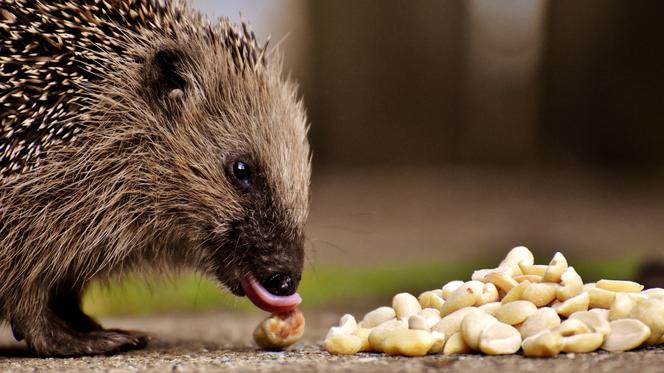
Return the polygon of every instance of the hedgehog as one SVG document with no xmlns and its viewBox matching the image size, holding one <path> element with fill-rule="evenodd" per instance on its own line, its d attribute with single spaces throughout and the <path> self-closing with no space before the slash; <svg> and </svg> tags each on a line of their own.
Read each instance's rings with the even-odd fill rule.
<svg viewBox="0 0 664 373">
<path fill-rule="evenodd" d="M 0 4 L 0 298 L 0 315 L 11 327 L 15 337 L 40 356 L 69 356 L 107 354 L 144 347 L 150 338 L 141 332 L 106 329 L 82 311 L 80 298 L 91 280 L 105 282 L 128 273 L 174 273 L 192 269 L 219 282 L 221 291 L 247 297 L 259 307 L 272 313 L 293 310 L 301 300 L 297 292 L 304 262 L 304 228 L 308 213 L 311 160 L 305 111 L 295 83 L 283 75 L 281 53 L 260 42 L 244 21 L 237 24 L 223 17 L 212 22 L 182 1 L 148 0 L 3 0 Z"/>
</svg>

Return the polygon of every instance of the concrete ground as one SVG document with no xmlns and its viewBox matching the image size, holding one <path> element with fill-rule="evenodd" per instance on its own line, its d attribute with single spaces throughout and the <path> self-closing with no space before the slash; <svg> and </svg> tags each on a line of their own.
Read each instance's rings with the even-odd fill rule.
<svg viewBox="0 0 664 373">
<path fill-rule="evenodd" d="M 92 357 L 57 359 L 42 359 L 31 357 L 23 345 L 13 342 L 9 331 L 4 328 L 0 334 L 0 343 L 4 346 L 0 351 L 0 371 L 98 371 L 117 372 L 134 371 L 163 372 L 167 371 L 178 372 L 216 371 L 235 372 L 303 372 L 326 371 L 398 372 L 440 371 L 465 373 L 478 371 L 495 372 L 537 371 L 542 373 L 613 372 L 664 372 L 664 349 L 652 349 L 623 353 L 566 354 L 553 359 L 535 359 L 518 356 L 491 357 L 475 355 L 449 356 L 430 356 L 422 358 L 402 358 L 388 357 L 378 354 L 359 354 L 355 356 L 333 356 L 321 350 L 318 345 L 327 328 L 338 319 L 339 313 L 314 312 L 304 313 L 307 317 L 307 329 L 303 341 L 290 350 L 283 352 L 271 352 L 259 351 L 252 346 L 251 331 L 264 315 L 254 314 L 250 315 L 224 312 L 195 315 L 182 315 L 136 318 L 120 318 L 105 320 L 105 325 L 144 330 L 152 334 L 154 338 L 147 349 L 108 357 Z"/>
</svg>

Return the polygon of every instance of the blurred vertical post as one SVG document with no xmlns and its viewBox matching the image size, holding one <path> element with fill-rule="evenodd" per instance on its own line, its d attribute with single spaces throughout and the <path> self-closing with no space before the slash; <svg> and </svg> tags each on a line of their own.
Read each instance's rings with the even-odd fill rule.
<svg viewBox="0 0 664 373">
<path fill-rule="evenodd" d="M 466 124 L 462 130 L 459 153 L 465 161 L 488 160 L 497 162 L 520 163 L 537 160 L 537 131 L 541 57 L 545 39 L 544 30 L 547 0 L 468 0 L 467 5 L 467 27 L 466 114 Z"/>
</svg>

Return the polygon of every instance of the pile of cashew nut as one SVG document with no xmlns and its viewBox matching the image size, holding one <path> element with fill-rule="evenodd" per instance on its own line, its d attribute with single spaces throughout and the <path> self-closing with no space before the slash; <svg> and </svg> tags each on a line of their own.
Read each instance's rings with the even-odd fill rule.
<svg viewBox="0 0 664 373">
<path fill-rule="evenodd" d="M 564 353 L 583 353 L 602 349 L 608 351 L 625 351 L 648 345 L 664 343 L 664 289 L 658 288 L 643 290 L 643 286 L 632 281 L 604 280 L 585 284 L 580 276 L 561 253 L 556 253 L 548 264 L 536 264 L 532 252 L 522 245 L 511 250 L 497 268 L 477 270 L 473 273 L 470 281 L 451 281 L 440 288 L 424 292 L 417 297 L 407 293 L 400 293 L 393 297 L 391 306 L 380 307 L 367 313 L 359 323 L 351 314 L 342 316 L 339 325 L 330 329 L 323 343 L 324 349 L 334 354 L 354 354 L 360 352 L 381 352 L 389 355 L 422 356 L 429 354 L 450 354 L 482 353 L 490 355 L 514 354 L 521 350 L 525 356 L 548 357 Z"/>
</svg>

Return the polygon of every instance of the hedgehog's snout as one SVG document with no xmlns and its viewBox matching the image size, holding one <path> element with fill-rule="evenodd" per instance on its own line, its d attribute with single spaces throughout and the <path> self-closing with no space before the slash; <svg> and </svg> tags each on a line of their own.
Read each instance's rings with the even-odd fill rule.
<svg viewBox="0 0 664 373">
<path fill-rule="evenodd" d="M 289 244 L 280 244 L 271 242 L 269 246 L 257 250 L 259 254 L 252 257 L 251 271 L 263 287 L 272 294 L 279 296 L 287 296 L 295 293 L 299 285 L 301 278 L 303 266 L 303 246 L 299 240 L 294 241 Z"/>
<path fill-rule="evenodd" d="M 298 281 L 296 281 L 294 275 L 288 272 L 278 272 L 267 276 L 267 279 L 263 285 L 269 292 L 275 295 L 282 296 L 286 296 L 291 295 L 295 293 L 297 289 Z"/>
</svg>

